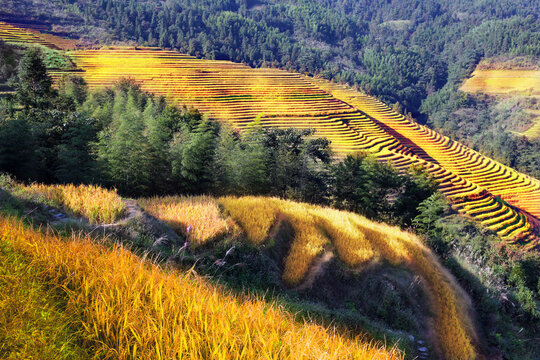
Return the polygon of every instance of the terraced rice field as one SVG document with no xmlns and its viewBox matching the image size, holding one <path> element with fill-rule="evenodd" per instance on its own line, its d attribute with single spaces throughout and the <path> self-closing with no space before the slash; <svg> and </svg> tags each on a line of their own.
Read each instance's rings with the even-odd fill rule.
<svg viewBox="0 0 540 360">
<path fill-rule="evenodd" d="M 226 61 L 201 60 L 174 52 L 150 48 L 111 48 L 98 50 L 84 50 L 69 53 L 91 88 L 110 86 L 119 78 L 130 77 L 140 83 L 143 89 L 165 97 L 174 102 L 196 107 L 213 118 L 231 122 L 241 130 L 259 116 L 263 126 L 315 128 L 317 136 L 325 136 L 330 140 L 337 157 L 363 150 L 373 153 L 382 161 L 388 161 L 403 169 L 415 164 L 422 165 L 440 181 L 440 190 L 450 199 L 457 210 L 470 216 L 511 243 L 518 243 L 527 248 L 538 245 L 539 238 L 534 235 L 540 215 L 540 182 L 480 154 L 426 127 L 410 121 L 374 98 L 359 92 L 322 80 L 274 69 L 252 69 L 246 66 Z"/>
<path fill-rule="evenodd" d="M 59 37 L 51 34 L 44 33 L 34 29 L 24 28 L 13 25 L 0 21 L 0 39 L 7 43 L 36 43 L 55 49 L 70 49 L 75 48 L 76 41 Z"/>
<path fill-rule="evenodd" d="M 472 76 L 465 81 L 459 90 L 472 93 L 485 93 L 491 95 L 501 96 L 516 95 L 540 98 L 540 70 L 484 70 L 478 69 L 473 72 Z M 533 124 L 524 132 L 513 132 L 520 136 L 525 136 L 530 139 L 535 139 L 540 137 L 540 116 L 533 118 Z M 540 115 L 539 110 L 527 110 L 534 115 Z"/>
<path fill-rule="evenodd" d="M 174 52 L 151 48 L 116 47 L 68 52 L 92 89 L 109 86 L 119 79 L 128 77 L 138 81 L 143 89 L 182 105 L 194 106 L 212 118 L 231 122 L 239 129 L 244 128 L 256 118 L 260 118 L 263 126 L 316 128 L 316 135 L 328 137 L 337 156 L 343 156 L 359 151 L 367 151 L 374 154 L 382 161 L 389 161 L 399 168 L 404 169 L 412 165 L 423 165 L 440 183 L 440 189 L 452 203 L 455 209 L 473 218 L 509 242 L 529 249 L 539 244 L 538 232 L 540 227 L 540 182 L 480 154 L 426 127 L 410 121 L 374 98 L 353 90 L 322 80 L 274 69 L 254 69 L 233 62 L 202 60 Z M 520 80 L 499 80 L 493 71 L 482 71 L 491 74 L 481 81 L 482 92 L 499 84 L 499 91 L 504 91 L 509 84 L 529 90 L 531 74 L 517 76 Z M 0 38 L 42 43 L 43 39 L 30 32 L 0 22 Z M 481 80 L 481 71 L 477 71 L 472 79 L 468 79 L 469 92 Z M 538 82 L 540 72 L 535 72 L 533 79 Z M 52 76 L 59 77 L 63 72 L 54 72 Z"/>
<path fill-rule="evenodd" d="M 515 93 L 525 94 L 529 95 L 540 94 L 540 70 L 477 70 L 473 72 L 471 77 L 465 81 L 461 88 L 462 91 L 469 92 L 481 92 L 496 95 Z"/>
<path fill-rule="evenodd" d="M 524 135 L 530 139 L 535 139 L 540 138 L 540 110 L 527 110 L 527 112 L 536 117 L 533 120 L 533 125 L 528 129 L 522 133 Z"/>
</svg>

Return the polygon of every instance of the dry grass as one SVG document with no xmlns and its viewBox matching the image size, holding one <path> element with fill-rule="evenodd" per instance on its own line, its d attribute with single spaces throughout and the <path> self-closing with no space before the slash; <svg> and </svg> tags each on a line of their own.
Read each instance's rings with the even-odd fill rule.
<svg viewBox="0 0 540 360">
<path fill-rule="evenodd" d="M 329 359 L 401 359 L 402 355 L 395 348 L 385 349 L 382 345 L 365 340 L 361 337 L 351 339 L 315 324 L 295 322 L 293 315 L 282 310 L 278 306 L 253 298 L 239 298 L 190 275 L 176 272 L 165 272 L 157 266 L 142 260 L 130 252 L 119 247 L 112 250 L 83 238 L 74 238 L 70 241 L 24 228 L 19 221 L 0 218 L 0 238 L 16 251 L 25 255 L 32 265 L 41 268 L 49 285 L 64 289 L 66 296 L 66 316 L 77 320 L 84 329 L 84 333 L 95 359 Z"/>
<path fill-rule="evenodd" d="M 274 219 L 279 218 L 290 223 L 294 232 L 294 240 L 285 263 L 283 279 L 291 285 L 296 285 L 304 278 L 315 258 L 322 253 L 325 244 L 332 244 L 342 261 L 351 267 L 355 267 L 369 261 L 384 259 L 394 265 L 406 266 L 422 277 L 427 287 L 435 316 L 435 325 L 439 343 L 446 359 L 474 359 L 476 337 L 470 317 L 471 306 L 468 299 L 449 273 L 447 273 L 430 251 L 413 235 L 383 224 L 376 223 L 358 215 L 326 208 L 295 203 L 288 201 L 258 197 L 248 197 L 240 198 L 226 197 L 219 200 L 225 209 L 242 228 L 253 242 L 260 243 L 268 234 L 272 222 L 256 221 L 260 219 Z"/>
<path fill-rule="evenodd" d="M 232 219 L 223 217 L 216 201 L 213 197 L 205 196 L 190 197 L 182 196 L 168 196 L 166 197 L 158 197 L 139 199 L 138 201 L 141 207 L 146 211 L 156 217 L 164 221 L 176 231 L 189 238 L 195 246 L 203 244 L 210 240 L 221 237 L 230 233 L 233 234 L 238 231 Z"/>
<path fill-rule="evenodd" d="M 232 197 L 219 198 L 219 203 L 223 206 L 227 214 L 231 216 L 235 221 L 239 221 L 249 240 L 256 244 L 261 244 L 267 238 L 268 232 L 277 219 L 279 201 L 271 198 L 266 198 L 263 206 L 255 199 L 259 198 L 247 197 L 238 198 Z"/>
<path fill-rule="evenodd" d="M 108 190 L 97 186 L 87 185 L 47 185 L 35 183 L 27 186 L 23 185 L 18 186 L 17 193 L 22 196 L 40 202 L 47 202 L 54 206 L 61 207 L 77 215 L 85 217 L 92 223 L 111 223 L 121 217 L 125 209 L 125 204 L 115 190 Z"/>
</svg>

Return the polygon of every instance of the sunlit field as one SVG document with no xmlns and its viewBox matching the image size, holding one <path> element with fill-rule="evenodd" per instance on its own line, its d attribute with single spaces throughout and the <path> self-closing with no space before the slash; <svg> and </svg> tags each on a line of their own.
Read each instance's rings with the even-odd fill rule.
<svg viewBox="0 0 540 360">
<path fill-rule="evenodd" d="M 536 139 L 540 138 L 540 110 L 528 110 L 528 111 L 531 115 L 535 116 L 532 121 L 533 121 L 533 125 L 530 128 L 523 132 L 523 135 L 530 139 Z"/>
<path fill-rule="evenodd" d="M 37 29 L 23 28 L 0 21 L 0 39 L 8 43 L 36 43 L 55 49 L 69 49 L 75 47 L 76 41 L 59 37 L 54 35 L 41 32 Z M 33 26 L 39 28 L 39 26 Z"/>
<path fill-rule="evenodd" d="M 47 185 L 34 183 L 29 185 L 22 185 L 18 186 L 17 193 L 25 198 L 45 203 L 62 208 L 78 216 L 83 216 L 92 223 L 111 223 L 120 218 L 125 210 L 125 204 L 115 190 L 108 190 L 97 186 L 87 185 Z"/>
<path fill-rule="evenodd" d="M 513 95 L 526 96 L 540 98 L 540 70 L 486 70 L 478 69 L 473 72 L 472 76 L 465 81 L 459 90 L 471 93 L 482 93 L 492 95 L 496 95 L 509 96 Z M 525 136 L 530 139 L 536 139 L 540 137 L 540 111 L 536 110 L 526 110 L 533 116 L 532 125 L 526 130 L 516 135 Z"/>
<path fill-rule="evenodd" d="M 235 234 L 238 230 L 234 223 L 229 219 L 222 217 L 220 210 L 216 201 L 213 197 L 205 196 L 190 197 L 182 196 L 169 196 L 167 197 L 158 197 L 139 199 L 138 201 L 142 208 L 152 215 L 164 221 L 176 231 L 190 240 L 194 246 L 205 244 L 206 242 L 223 236 L 227 234 Z"/>
<path fill-rule="evenodd" d="M 473 72 L 471 77 L 465 81 L 461 88 L 462 91 L 469 92 L 480 92 L 495 95 L 517 93 L 515 94 L 533 95 L 535 94 L 540 95 L 540 70 L 480 70 L 478 69 Z"/>
<path fill-rule="evenodd" d="M 273 227 L 279 227 L 282 221 L 291 224 L 294 237 L 283 269 L 283 281 L 294 286 L 301 282 L 316 258 L 321 256 L 327 247 L 334 248 L 340 259 L 350 267 L 356 267 L 384 259 L 394 265 L 406 266 L 420 275 L 427 285 L 435 314 L 435 323 L 437 335 L 446 358 L 451 359 L 473 359 L 475 355 L 473 343 L 476 336 L 469 316 L 470 304 L 451 276 L 446 272 L 433 255 L 414 235 L 402 231 L 397 228 L 374 222 L 353 213 L 272 198 L 254 197 L 225 197 L 219 199 L 219 203 L 224 207 L 225 213 L 230 215 L 244 230 L 249 240 L 255 244 L 260 244 L 269 237 L 269 233 Z"/>
<path fill-rule="evenodd" d="M 234 296 L 226 291 L 190 274 L 164 270 L 120 247 L 110 248 L 94 243 L 83 237 L 73 238 L 69 241 L 25 228 L 19 221 L 0 218 L 0 237 L 3 243 L 25 257 L 29 268 L 39 268 L 43 276 L 37 282 L 22 284 L 26 288 L 30 286 L 39 294 L 46 288 L 62 289 L 65 305 L 62 309 L 63 314 L 51 314 L 54 318 L 49 330 L 65 329 L 64 323 L 72 323 L 81 329 L 78 335 L 85 338 L 84 344 L 92 358 L 99 359 L 333 359 L 403 359 L 402 354 L 396 348 L 386 348 L 381 344 L 366 340 L 361 336 L 352 337 L 312 323 L 296 322 L 294 315 L 256 298 Z M 1 306 L 0 319 L 9 315 L 13 309 Z M 15 348 L 10 354 L 33 355 L 30 350 L 22 352 Z M 37 332 L 31 336 L 47 340 L 47 334 Z M 12 331 L 21 332 L 21 336 L 29 336 L 22 330 L 11 327 Z M 10 303 L 22 300 L 10 297 Z"/>
<path fill-rule="evenodd" d="M 436 317 L 436 328 L 440 343 L 447 358 L 456 359 L 470 359 L 474 357 L 474 343 L 476 336 L 469 318 L 470 304 L 452 278 L 443 268 L 432 254 L 414 235 L 402 231 L 397 228 L 374 222 L 353 213 L 272 198 L 258 197 L 221 197 L 216 201 L 223 209 L 224 213 L 220 215 L 215 200 L 207 197 L 158 197 L 139 201 L 144 207 L 152 209 L 152 213 L 160 219 L 176 225 L 175 229 L 185 235 L 187 227 L 207 223 L 210 228 L 225 229 L 224 225 L 216 225 L 230 217 L 237 223 L 250 243 L 260 247 L 268 241 L 273 242 L 276 235 L 285 224 L 289 225 L 291 240 L 290 248 L 285 256 L 282 277 L 283 281 L 290 286 L 296 286 L 302 283 L 316 259 L 322 256 L 325 251 L 334 250 L 339 257 L 348 267 L 357 268 L 374 262 L 387 261 L 396 266 L 405 266 L 421 276 L 426 283 Z M 196 223 L 184 220 L 192 214 L 198 214 Z"/>
</svg>

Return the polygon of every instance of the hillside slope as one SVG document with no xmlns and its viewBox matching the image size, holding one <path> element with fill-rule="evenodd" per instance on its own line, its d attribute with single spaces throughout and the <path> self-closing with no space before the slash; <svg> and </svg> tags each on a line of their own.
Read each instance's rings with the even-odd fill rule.
<svg viewBox="0 0 540 360">
<path fill-rule="evenodd" d="M 120 78 L 129 77 L 140 83 L 144 90 L 167 97 L 171 102 L 196 107 L 212 118 L 231 122 L 241 130 L 259 118 L 263 126 L 314 128 L 317 136 L 327 136 L 338 156 L 359 151 L 368 151 L 384 161 L 389 161 L 401 168 L 417 165 L 424 166 L 440 183 L 440 189 L 460 212 L 467 214 L 512 243 L 517 243 L 526 248 L 533 248 L 538 245 L 538 219 L 540 215 L 540 182 L 478 153 L 426 127 L 411 121 L 372 97 L 322 80 L 274 69 L 252 69 L 246 66 L 225 61 L 201 60 L 174 52 L 148 48 L 106 48 L 99 50 L 84 50 L 69 53 L 91 88 L 111 85 Z"/>
<path fill-rule="evenodd" d="M 401 359 L 402 355 L 396 348 L 385 349 L 382 345 L 365 340 L 360 336 L 353 338 L 310 322 L 297 323 L 292 314 L 254 297 L 239 297 L 201 279 L 176 271 L 167 271 L 121 247 L 110 248 L 93 242 L 86 236 L 74 236 L 68 241 L 60 236 L 48 234 L 26 228 L 21 222 L 1 216 L 0 221 L 0 274 L 6 271 L 12 274 L 13 262 L 21 258 L 29 272 L 19 280 L 23 289 L 30 292 L 33 303 L 22 315 L 10 308 L 0 307 L 0 335 L 3 341 L 0 350 L 2 358 L 22 358 L 49 359 L 53 353 L 60 358 L 129 359 L 178 359 L 186 357 L 193 359 L 255 359 L 260 357 L 294 359 L 303 357 L 333 359 Z M 1 300 L 16 303 L 24 293 L 14 292 Z M 57 338 L 47 336 L 47 332 L 63 331 Z M 30 347 L 20 341 L 26 337 L 34 346 Z M 33 323 L 31 328 L 19 322 L 25 320 Z M 31 273 L 38 271 L 43 277 L 33 277 Z M 52 340 L 56 343 L 41 347 L 44 343 Z M 40 303 L 34 298 L 47 295 Z M 62 290 L 51 294 L 50 288 Z"/>
<path fill-rule="evenodd" d="M 530 124 L 527 129 L 526 124 L 519 124 L 524 128 L 519 131 L 514 131 L 514 133 L 521 136 L 525 136 L 529 139 L 538 139 L 540 136 L 540 110 L 538 110 L 537 99 L 540 98 L 540 71 L 537 64 L 530 60 L 526 59 L 524 64 L 519 63 L 520 58 L 506 61 L 495 59 L 490 62 L 480 63 L 472 74 L 470 78 L 466 79 L 460 88 L 462 91 L 474 94 L 487 94 L 492 96 L 500 102 L 505 99 L 520 98 L 527 100 L 529 104 L 533 105 L 533 108 L 526 109 L 522 112 L 529 115 Z"/>
<path fill-rule="evenodd" d="M 238 128 L 243 129 L 257 119 L 265 126 L 315 128 L 317 136 L 327 136 L 338 156 L 359 151 L 366 151 L 401 168 L 417 165 L 423 166 L 439 181 L 441 190 L 458 211 L 470 216 L 511 243 L 526 249 L 536 248 L 540 240 L 540 181 L 518 172 L 476 152 L 426 127 L 411 121 L 374 98 L 329 82 L 275 69 L 254 69 L 227 61 L 200 60 L 180 53 L 152 48 L 134 48 L 124 47 L 68 52 L 78 68 L 77 74 L 81 74 L 92 88 L 109 86 L 121 78 L 129 77 L 140 83 L 143 89 L 155 94 L 165 96 L 174 103 L 196 107 L 211 118 L 231 122 Z M 52 74 L 57 78 L 67 71 L 57 71 Z M 4 24 L 9 31 L 16 27 Z M 38 41 L 30 36 L 26 41 Z"/>
<path fill-rule="evenodd" d="M 408 357 L 418 356 L 431 358 L 474 359 L 482 347 L 473 323 L 473 310 L 469 299 L 428 249 L 413 235 L 347 212 L 272 198 L 256 197 L 195 198 L 178 197 L 143 199 L 139 201 L 146 210 L 167 222 L 186 240 L 156 234 L 153 241 L 140 230 L 148 225 L 144 219 L 131 213 L 130 205 L 118 213 L 118 206 L 107 207 L 119 200 L 118 194 L 98 188 L 31 185 L 16 185 L 0 193 L 3 202 L 17 206 L 23 200 L 34 212 L 20 211 L 64 234 L 78 233 L 71 241 L 25 228 L 17 221 L 0 217 L 0 235 L 6 250 L 22 256 L 34 267 L 43 268 L 47 276 L 42 286 L 61 285 L 66 289 L 67 310 L 60 307 L 59 318 L 67 317 L 82 328 L 77 336 L 86 338 L 99 356 L 118 352 L 121 358 L 134 356 L 154 358 L 158 352 L 174 359 L 179 350 L 171 344 L 187 340 L 183 350 L 194 358 L 204 357 L 210 353 L 251 358 L 261 351 L 271 357 L 295 358 L 298 349 L 305 348 L 306 344 L 294 340 L 296 347 L 286 341 L 277 350 L 272 339 L 283 339 L 283 330 L 293 339 L 297 331 L 306 331 L 312 342 L 307 358 L 401 358 L 395 348 L 386 349 L 357 335 L 373 329 L 377 332 L 392 323 L 385 331 L 409 342 L 410 333 L 427 341 L 426 347 L 408 348 Z M 265 285 L 277 280 L 275 290 L 285 293 L 288 289 L 312 300 L 315 315 L 321 312 L 323 303 L 335 307 L 332 318 L 339 326 L 339 333 L 305 322 L 309 315 L 299 325 L 289 326 L 287 311 L 282 317 L 258 299 L 233 296 L 202 281 L 176 272 L 166 275 L 157 267 L 118 247 L 112 251 L 93 242 L 104 242 L 100 233 L 111 239 L 139 246 L 146 251 L 170 257 L 167 263 L 174 266 L 189 265 L 189 258 L 201 263 L 197 268 L 204 272 L 205 262 L 216 278 L 228 277 L 241 282 L 242 289 L 251 289 L 254 274 L 260 272 Z M 243 330 L 228 322 L 245 317 L 245 329 L 258 329 L 252 334 L 239 335 L 249 342 L 232 341 Z M 192 317 L 179 317 L 169 305 L 183 303 L 196 314 Z M 89 204 L 103 204 L 92 211 L 79 205 L 82 198 Z M 159 339 L 151 334 L 151 323 L 156 323 L 162 334 Z M 269 316 L 282 324 L 278 330 L 275 323 L 263 320 Z M 323 351 L 315 344 L 319 341 L 327 341 Z M 223 309 L 233 317 L 218 318 Z M 204 303 L 195 304 L 193 298 L 207 298 Z M 205 340 L 215 337 L 223 340 L 220 344 Z M 345 327 L 341 318 L 354 322 Z M 148 293 L 149 299 L 137 296 L 141 293 Z M 199 317 L 204 315 L 208 320 L 201 324 Z M 356 309 L 347 315 L 345 308 Z"/>
<path fill-rule="evenodd" d="M 394 282 L 397 275 L 388 269 L 399 267 L 420 277 L 427 299 L 428 311 L 414 312 L 415 322 L 423 325 L 422 336 L 428 338 L 432 352 L 431 357 L 442 357 L 448 359 L 473 359 L 480 343 L 474 329 L 472 308 L 467 296 L 418 238 L 395 227 L 377 223 L 352 213 L 274 198 L 254 197 L 226 197 L 215 200 L 207 197 L 192 198 L 171 196 L 138 200 L 143 208 L 164 221 L 188 238 L 190 248 L 196 254 L 201 252 L 201 248 L 215 249 L 220 242 L 228 245 L 225 254 L 214 262 L 213 266 L 223 267 L 223 275 L 239 266 L 248 267 L 244 272 L 256 272 L 257 268 L 250 269 L 250 261 L 235 254 L 237 244 L 229 242 L 227 234 L 238 234 L 239 229 L 246 237 L 248 242 L 268 255 L 264 277 L 272 279 L 275 273 L 278 277 L 277 281 L 302 293 L 307 292 L 313 298 L 326 299 L 334 308 L 345 302 L 368 317 L 374 315 L 364 313 L 369 294 L 359 295 L 357 286 L 372 287 L 378 281 L 369 274 L 373 272 L 382 274 L 393 283 L 394 291 L 400 292 L 399 281 Z M 406 323 L 402 311 L 412 305 L 397 301 L 393 310 L 395 319 L 399 318 Z M 404 293 L 415 293 L 414 285 L 404 279 L 408 286 Z M 362 277 L 371 278 L 371 282 L 361 283 Z M 424 297 L 418 294 L 413 303 Z M 426 321 L 428 312 L 433 319 Z M 204 257 L 200 256 L 197 261 L 204 262 Z"/>
</svg>

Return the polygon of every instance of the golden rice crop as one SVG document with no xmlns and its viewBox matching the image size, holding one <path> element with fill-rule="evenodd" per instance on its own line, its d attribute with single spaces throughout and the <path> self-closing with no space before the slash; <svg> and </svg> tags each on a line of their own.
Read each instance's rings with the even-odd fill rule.
<svg viewBox="0 0 540 360">
<path fill-rule="evenodd" d="M 537 91 L 540 86 L 540 71 L 536 70 L 513 70 L 509 69 L 503 70 L 482 70 L 478 69 L 473 72 L 471 77 L 467 79 L 461 87 L 461 90 L 467 92 L 481 92 L 495 95 L 500 94 L 515 93 L 513 92 L 525 93 Z"/>
<path fill-rule="evenodd" d="M 51 34 L 41 32 L 37 30 L 29 28 L 23 28 L 0 21 L 0 39 L 8 43 L 30 43 L 41 44 L 52 48 L 65 49 L 70 49 L 75 48 L 76 41 L 74 40 L 62 38 Z"/>
<path fill-rule="evenodd" d="M 22 196 L 33 198 L 39 201 L 44 201 L 63 208 L 79 216 L 83 216 L 93 223 L 111 223 L 121 217 L 125 209 L 125 204 L 115 190 L 110 190 L 91 185 L 53 185 L 37 184 L 35 183 L 30 185 L 22 185 L 18 187 L 18 191 Z"/>
<path fill-rule="evenodd" d="M 246 233 L 249 240 L 255 244 L 260 244 L 268 237 L 268 232 L 277 219 L 278 207 L 279 203 L 277 199 L 267 198 L 264 207 L 259 206 L 251 197 L 244 197 L 240 198 L 230 197 L 224 197 L 219 199 L 219 203 L 223 206 L 227 214 L 231 216 L 235 221 L 239 221 L 242 228 Z"/>
<path fill-rule="evenodd" d="M 42 279 L 52 286 L 65 290 L 67 316 L 75 318 L 83 329 L 87 345 L 91 345 L 94 358 L 105 359 L 367 359 L 402 359 L 402 354 L 395 348 L 387 349 L 380 344 L 364 340 L 362 336 L 350 337 L 312 323 L 296 322 L 293 315 L 281 309 L 275 304 L 269 304 L 257 298 L 236 296 L 191 275 L 174 271 L 166 271 L 120 247 L 111 249 L 81 237 L 66 241 L 54 235 L 45 234 L 26 228 L 18 221 L 0 218 L 0 240 L 26 256 L 33 265 L 43 270 L 46 275 Z"/>
<path fill-rule="evenodd" d="M 193 245 L 200 245 L 205 243 L 210 240 L 223 236 L 229 233 L 236 233 L 236 228 L 234 222 L 229 218 L 224 218 L 222 215 L 215 198 L 207 196 L 198 196 L 194 197 L 180 196 L 169 196 L 165 197 L 156 197 L 139 199 L 138 201 L 142 208 L 157 218 L 164 221 L 176 231 L 189 238 Z"/>
<path fill-rule="evenodd" d="M 380 258 L 385 259 L 392 264 L 406 266 L 420 275 L 425 282 L 435 315 L 435 327 L 442 350 L 447 359 L 474 359 L 476 355 L 474 347 L 476 336 L 469 314 L 471 307 L 467 298 L 451 276 L 444 269 L 433 255 L 415 235 L 401 231 L 395 227 L 376 223 L 356 214 L 283 200 L 258 197 L 245 197 L 237 199 L 233 197 L 226 197 L 219 200 L 229 214 L 244 230 L 248 237 L 255 233 L 257 237 L 252 241 L 259 243 L 268 236 L 269 227 L 267 223 L 253 220 L 267 216 L 289 222 L 294 232 L 294 239 L 285 263 L 283 279 L 291 285 L 297 285 L 305 276 L 309 267 L 317 256 L 321 254 L 327 242 L 332 244 L 341 260 L 351 267 Z"/>
</svg>

